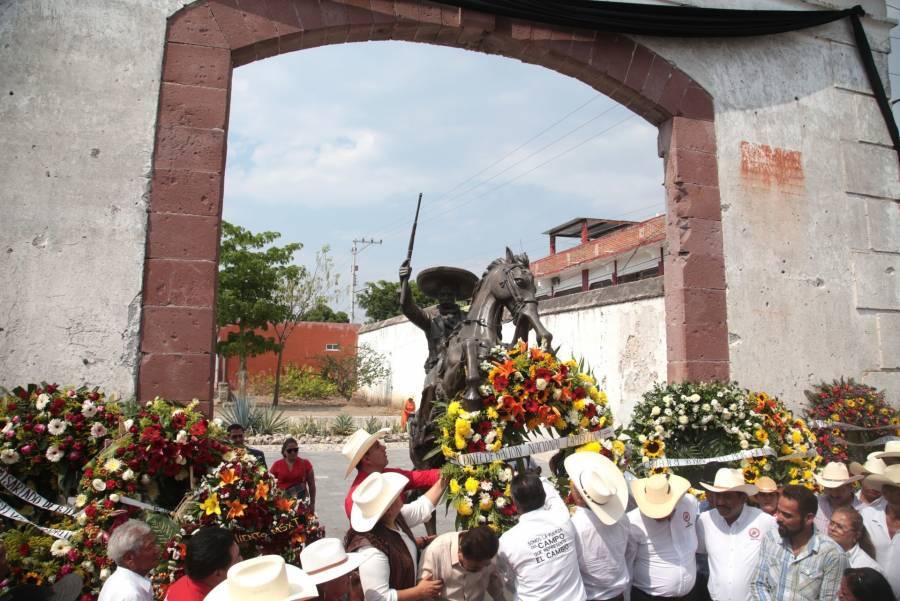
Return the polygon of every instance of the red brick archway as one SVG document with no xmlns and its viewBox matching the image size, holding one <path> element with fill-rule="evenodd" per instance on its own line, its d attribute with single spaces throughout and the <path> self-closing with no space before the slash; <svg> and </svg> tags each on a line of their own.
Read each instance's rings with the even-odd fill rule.
<svg viewBox="0 0 900 601">
<path fill-rule="evenodd" d="M 144 276 L 141 353 L 137 398 L 144 401 L 158 394 L 175 400 L 213 399 L 214 306 L 232 68 L 281 53 L 328 44 L 377 40 L 401 40 L 445 45 L 506 56 L 546 67 L 578 79 L 629 107 L 660 128 L 660 149 L 666 160 L 668 254 L 664 266 L 669 380 L 729 378 L 724 265 L 713 106 L 711 95 L 666 59 L 627 37 L 541 25 L 415 0 L 206 0 L 187 6 L 169 19 L 160 93 Z"/>
</svg>

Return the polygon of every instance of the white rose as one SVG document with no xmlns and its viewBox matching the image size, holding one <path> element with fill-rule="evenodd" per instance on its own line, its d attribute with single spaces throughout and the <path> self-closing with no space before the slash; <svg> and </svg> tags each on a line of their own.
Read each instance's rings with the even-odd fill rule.
<svg viewBox="0 0 900 601">
<path fill-rule="evenodd" d="M 83 526 L 86 524 L 87 520 L 88 519 L 86 514 L 82 512 L 82 513 L 78 514 L 76 520 L 79 525 Z"/>
<path fill-rule="evenodd" d="M 98 492 L 102 492 L 106 490 L 106 485 L 105 481 L 99 478 L 95 478 L 91 483 L 94 490 Z"/>
<path fill-rule="evenodd" d="M 722 418 L 726 420 L 727 420 L 731 419 L 732 415 L 730 411 L 726 410 L 722 412 Z"/>
<path fill-rule="evenodd" d="M 654 416 L 658 416 L 661 412 L 660 408 L 658 406 L 654 406 L 651 410 L 651 416 L 656 417 Z"/>
<path fill-rule="evenodd" d="M 740 442 L 740 448 L 742 449 L 746 449 L 749 447 L 749 443 L 746 439 L 742 439 Z"/>
<path fill-rule="evenodd" d="M 535 380 L 535 385 L 537 389 L 537 390 L 541 391 L 545 390 L 548 384 L 547 380 L 543 378 L 539 378 Z"/>
<path fill-rule="evenodd" d="M 175 442 L 178 444 L 186 444 L 189 439 L 188 433 L 184 430 L 179 430 L 176 436 Z"/>
<path fill-rule="evenodd" d="M 124 471 L 122 475 L 122 479 L 125 481 L 130 481 L 134 479 L 135 475 L 132 469 L 129 468 Z"/>
<path fill-rule="evenodd" d="M 43 411 L 47 405 L 50 401 L 50 396 L 45 393 L 41 393 L 38 397 L 36 401 L 36 407 L 39 411 Z"/>
<path fill-rule="evenodd" d="M 667 416 L 671 416 L 673 413 L 672 409 L 668 407 L 666 407 L 664 411 L 664 414 Z"/>
<path fill-rule="evenodd" d="M 695 394 L 690 395 L 689 400 L 695 403 L 699 402 L 701 398 L 699 394 L 693 393 Z"/>
<path fill-rule="evenodd" d="M 685 415 L 681 415 L 678 419 L 679 424 L 683 425 L 687 424 L 689 420 L 687 416 Z"/>
<path fill-rule="evenodd" d="M 126 431 L 129 431 L 133 425 L 135 420 L 131 419 L 127 419 L 123 424 L 123 428 L 124 427 Z"/>
<path fill-rule="evenodd" d="M 656 425 L 655 428 L 654 428 L 657 433 L 661 434 L 665 432 L 665 430 L 663 426 L 661 425 Z"/>
<path fill-rule="evenodd" d="M 80 494 L 75 498 L 75 503 L 78 508 L 82 507 L 86 504 L 87 500 L 87 496 L 84 494 Z"/>
<path fill-rule="evenodd" d="M 701 410 L 705 412 L 709 412 L 711 408 L 709 404 L 707 403 L 705 403 L 701 405 Z"/>
<path fill-rule="evenodd" d="M 114 503 L 118 503 L 120 500 L 120 495 L 115 493 L 112 494 L 108 496 L 109 500 Z"/>
<path fill-rule="evenodd" d="M 101 581 L 105 581 L 110 575 L 111 573 L 109 569 L 108 568 L 104 568 L 102 569 L 101 569 L 99 577 Z"/>
<path fill-rule="evenodd" d="M 86 560 L 82 562 L 81 567 L 84 571 L 88 572 L 92 572 L 94 568 L 93 562 Z"/>
<path fill-rule="evenodd" d="M 554 400 L 558 400 L 561 396 L 562 392 L 561 388 L 558 388 L 558 387 L 553 389 L 552 395 Z"/>
<path fill-rule="evenodd" d="M 506 504 L 507 502 L 505 498 L 501 496 L 502 497 L 497 497 L 494 503 L 497 508 L 503 508 Z"/>
</svg>

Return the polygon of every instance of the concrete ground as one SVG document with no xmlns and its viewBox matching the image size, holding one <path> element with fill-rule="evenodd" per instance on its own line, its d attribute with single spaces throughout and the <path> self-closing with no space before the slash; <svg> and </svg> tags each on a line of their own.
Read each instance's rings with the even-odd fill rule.
<svg viewBox="0 0 900 601">
<path fill-rule="evenodd" d="M 309 460 L 314 466 L 317 487 L 316 512 L 321 524 L 326 528 L 326 536 L 342 538 L 349 527 L 349 521 L 344 510 L 344 500 L 354 474 L 344 478 L 347 462 L 336 446 L 333 450 L 312 450 L 305 452 L 301 445 L 301 456 Z M 412 465 L 406 448 L 388 447 L 389 466 L 411 470 Z M 443 533 L 454 529 L 455 513 L 451 511 L 447 514 L 442 504 L 437 510 L 438 522 L 438 532 Z M 257 447 L 265 453 L 267 463 L 270 467 L 280 456 L 280 448 L 275 446 L 261 446 Z M 413 532 L 425 534 L 424 526 L 413 528 Z"/>
</svg>

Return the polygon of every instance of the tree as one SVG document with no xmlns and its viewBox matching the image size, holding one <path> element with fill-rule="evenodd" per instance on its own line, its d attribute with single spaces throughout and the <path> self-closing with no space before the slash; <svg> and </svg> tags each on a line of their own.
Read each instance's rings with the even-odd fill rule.
<svg viewBox="0 0 900 601">
<path fill-rule="evenodd" d="M 279 343 L 275 339 L 256 334 L 255 329 L 266 329 L 270 323 L 278 323 L 284 320 L 284 307 L 275 294 L 284 280 L 298 275 L 300 268 L 292 263 L 294 254 L 303 246 L 297 242 L 280 247 L 272 244 L 282 236 L 276 232 L 267 231 L 255 234 L 244 228 L 223 221 L 220 251 L 219 280 L 216 321 L 219 328 L 236 324 L 238 331 L 229 333 L 227 339 L 216 344 L 218 351 L 224 355 L 239 357 L 239 396 L 246 396 L 246 358 L 277 349 Z"/>
<path fill-rule="evenodd" d="M 358 293 L 357 300 L 358 304 L 366 311 L 368 323 L 380 321 L 402 314 L 399 298 L 399 282 L 390 282 L 383 279 L 376 282 L 367 282 L 363 290 Z M 417 305 L 424 307 L 436 304 L 436 300 L 429 297 L 422 293 L 415 281 L 409 281 L 410 290 Z"/>
<path fill-rule="evenodd" d="M 361 387 L 368 386 L 389 377 L 391 373 L 389 361 L 386 356 L 373 349 L 364 343 L 356 347 L 356 354 L 344 353 L 329 353 L 318 357 L 322 376 L 334 384 L 343 398 L 349 401 L 354 393 Z"/>
<path fill-rule="evenodd" d="M 315 262 L 312 273 L 304 266 L 294 266 L 283 270 L 275 296 L 276 301 L 280 306 L 280 319 L 273 322 L 276 345 L 274 349 L 277 355 L 273 400 L 273 406 L 277 406 L 279 401 L 284 345 L 299 321 L 311 321 L 304 316 L 323 306 L 330 311 L 327 302 L 338 299 L 339 279 L 333 272 L 333 265 L 327 244 L 316 253 Z M 345 321 L 349 321 L 343 313 Z"/>
<path fill-rule="evenodd" d="M 335 312 L 331 307 L 326 304 L 322 303 L 313 308 L 309 311 L 301 316 L 301 321 L 312 322 L 339 323 L 349 323 L 349 317 L 346 312 L 342 311 Z"/>
</svg>

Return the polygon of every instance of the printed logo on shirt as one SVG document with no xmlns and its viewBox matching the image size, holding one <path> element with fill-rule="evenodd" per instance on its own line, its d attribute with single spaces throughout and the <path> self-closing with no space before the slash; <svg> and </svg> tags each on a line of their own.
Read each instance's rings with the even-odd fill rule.
<svg viewBox="0 0 900 601">
<path fill-rule="evenodd" d="M 749 530 L 748 533 L 751 539 L 755 540 L 759 539 L 760 535 L 760 531 L 758 528 L 754 527 Z"/>
<path fill-rule="evenodd" d="M 560 527 L 548 533 L 528 539 L 527 544 L 535 560 L 535 563 L 542 563 L 562 554 L 568 553 L 572 547 L 565 534 Z"/>
<path fill-rule="evenodd" d="M 682 515 L 683 519 L 685 528 L 690 528 L 692 525 L 690 512 L 686 511 L 684 511 Z"/>
</svg>

